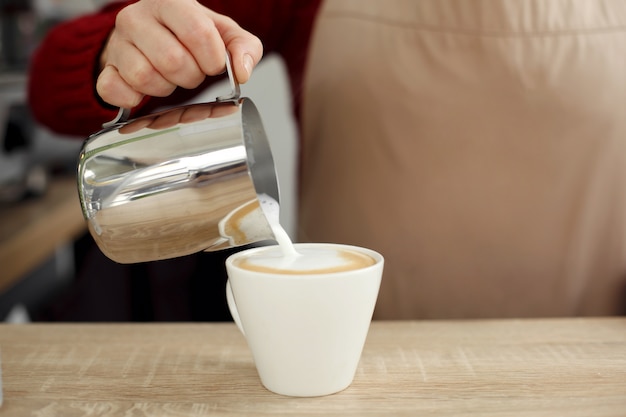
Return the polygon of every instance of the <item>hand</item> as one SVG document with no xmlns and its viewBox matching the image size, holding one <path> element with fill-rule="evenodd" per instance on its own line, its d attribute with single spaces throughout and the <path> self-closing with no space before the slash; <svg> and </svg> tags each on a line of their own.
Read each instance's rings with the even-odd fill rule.
<svg viewBox="0 0 626 417">
<path fill-rule="evenodd" d="M 233 70 L 239 83 L 245 83 L 249 78 L 252 70 L 262 57 L 262 44 L 258 38 L 243 29 L 229 17 L 216 13 L 193 0 L 142 0 L 124 8 L 118 13 L 115 27 L 109 37 L 100 58 L 101 71 L 96 84 L 96 91 L 105 102 L 118 107 L 131 108 L 139 104 L 144 95 L 164 97 L 172 93 L 178 86 L 191 89 L 201 84 L 207 75 L 218 75 L 225 70 L 225 47 L 230 51 L 233 63 Z"/>
</svg>

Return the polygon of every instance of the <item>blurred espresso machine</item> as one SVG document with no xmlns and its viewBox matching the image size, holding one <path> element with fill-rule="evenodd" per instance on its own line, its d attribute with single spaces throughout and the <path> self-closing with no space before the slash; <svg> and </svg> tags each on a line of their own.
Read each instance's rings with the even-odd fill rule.
<svg viewBox="0 0 626 417">
<path fill-rule="evenodd" d="M 30 163 L 29 150 L 32 146 L 33 124 L 29 117 L 28 107 L 26 103 L 26 72 L 31 51 L 35 46 L 36 20 L 29 0 L 0 0 L 0 194 L 0 202 L 15 201 L 32 192 L 41 194 L 45 186 L 45 172 L 38 166 Z"/>
<path fill-rule="evenodd" d="M 66 169 L 73 170 L 80 145 L 80 140 L 55 135 L 35 123 L 30 113 L 27 101 L 27 72 L 30 57 L 47 30 L 56 24 L 75 15 L 92 11 L 100 3 L 95 0 L 0 0 L 0 203 L 20 201 L 31 196 L 38 196 L 45 192 L 50 172 Z"/>
<path fill-rule="evenodd" d="M 95 8 L 95 0 L 0 0 L 0 209 L 28 205 L 46 193 L 57 175 L 74 174 L 77 157 L 82 141 L 72 137 L 65 137 L 54 134 L 35 122 L 30 111 L 27 98 L 28 71 L 29 59 L 48 29 L 75 14 L 86 12 Z M 0 322 L 13 316 L 12 311 L 21 311 L 17 306 L 33 310 L 71 280 L 73 272 L 73 251 L 70 244 L 58 248 L 52 256 L 10 287 L 0 291 Z M 0 278 L 3 273 L 4 265 L 0 265 Z M 4 217 L 3 221 L 10 223 L 12 219 Z"/>
</svg>

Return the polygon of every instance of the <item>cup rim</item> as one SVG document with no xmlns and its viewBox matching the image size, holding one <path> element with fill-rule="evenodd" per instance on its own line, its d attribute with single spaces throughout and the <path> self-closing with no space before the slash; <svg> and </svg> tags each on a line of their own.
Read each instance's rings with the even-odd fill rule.
<svg viewBox="0 0 626 417">
<path fill-rule="evenodd" d="M 331 246 L 343 249 L 356 251 L 367 254 L 375 260 L 375 264 L 360 268 L 351 270 L 325 273 L 298 274 L 299 278 L 304 279 L 311 277 L 326 277 L 331 276 L 336 278 L 344 275 L 348 275 L 352 274 L 356 271 L 365 271 L 377 268 L 384 264 L 384 258 L 382 254 L 372 249 L 360 246 L 347 244 L 324 242 L 306 243 L 293 243 L 297 247 L 310 247 Z M 238 267 L 233 263 L 237 258 L 270 249 L 279 247 L 278 243 L 269 245 L 259 246 L 242 250 L 228 256 L 225 262 L 226 267 L 235 269 L 259 276 L 272 276 L 277 278 L 284 277 L 292 277 L 294 274 L 278 274 L 267 272 L 255 271 Z"/>
</svg>

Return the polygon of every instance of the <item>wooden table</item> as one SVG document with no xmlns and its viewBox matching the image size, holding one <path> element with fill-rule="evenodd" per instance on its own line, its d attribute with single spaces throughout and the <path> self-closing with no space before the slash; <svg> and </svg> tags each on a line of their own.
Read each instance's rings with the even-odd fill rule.
<svg viewBox="0 0 626 417">
<path fill-rule="evenodd" d="M 52 324 L 0 325 L 0 344 L 5 399 L 0 414 L 8 416 L 266 416 L 289 415 L 318 416 L 496 416 L 626 416 L 626 318 L 599 318 L 593 319 L 373 322 L 354 382 L 349 388 L 335 395 L 315 398 L 290 398 L 274 394 L 262 388 L 245 341 L 233 324 Z"/>
<path fill-rule="evenodd" d="M 26 274 L 51 256 L 58 247 L 71 241 L 87 230 L 86 223 L 82 216 L 75 177 L 64 177 L 62 178 L 53 178 L 45 195 L 15 204 L 3 204 L 0 208 L 0 293 L 8 289 Z"/>
</svg>

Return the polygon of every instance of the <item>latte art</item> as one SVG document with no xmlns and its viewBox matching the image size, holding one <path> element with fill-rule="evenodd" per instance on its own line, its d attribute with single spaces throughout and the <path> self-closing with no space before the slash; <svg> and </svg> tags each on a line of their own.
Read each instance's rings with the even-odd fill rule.
<svg viewBox="0 0 626 417">
<path fill-rule="evenodd" d="M 258 272 L 278 274 L 299 275 L 327 274 L 361 269 L 376 264 L 375 260 L 369 255 L 356 251 L 323 246 L 314 248 L 299 248 L 297 254 L 292 256 L 285 256 L 279 247 L 273 247 L 254 253 L 247 257 L 236 259 L 233 264 L 240 268 Z"/>
<path fill-rule="evenodd" d="M 377 260 L 362 252 L 333 245 L 320 244 L 313 247 L 301 246 L 297 250 L 286 231 L 280 226 L 279 215 L 280 206 L 277 201 L 267 194 L 258 194 L 256 199 L 240 207 L 223 221 L 221 225 L 224 235 L 236 237 L 243 233 L 244 229 L 242 226 L 251 223 L 244 220 L 251 220 L 254 213 L 255 223 L 262 223 L 260 216 L 264 216 L 271 229 L 275 239 L 278 245 L 264 248 L 233 260 L 233 265 L 246 270 L 264 273 L 290 275 L 307 275 L 328 274 L 362 269 L 375 264 Z"/>
</svg>

